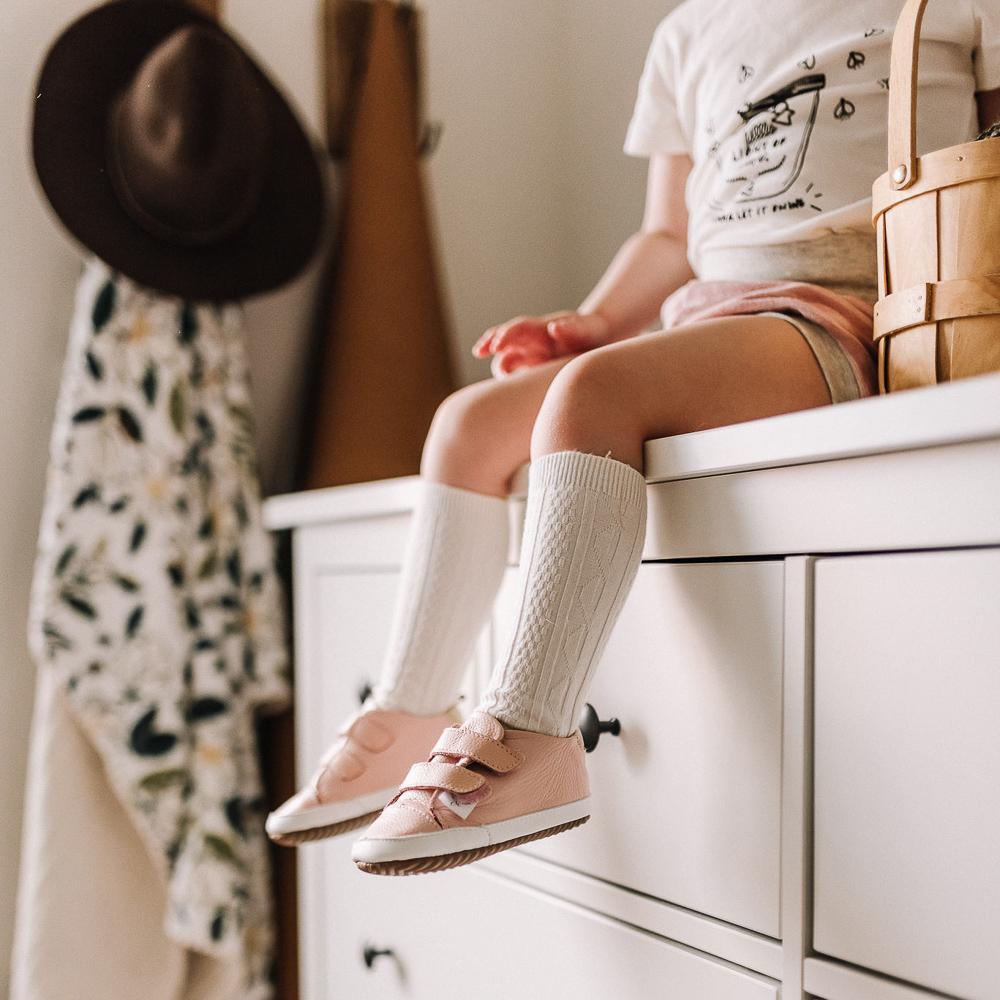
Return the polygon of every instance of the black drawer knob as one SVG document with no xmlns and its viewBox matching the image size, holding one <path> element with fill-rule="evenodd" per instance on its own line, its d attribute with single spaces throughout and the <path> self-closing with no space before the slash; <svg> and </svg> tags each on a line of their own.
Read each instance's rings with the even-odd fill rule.
<svg viewBox="0 0 1000 1000">
<path fill-rule="evenodd" d="M 389 957 L 394 955 L 393 949 L 380 949 L 370 944 L 365 946 L 362 953 L 362 957 L 366 968 L 371 969 L 379 957 Z"/>
<path fill-rule="evenodd" d="M 366 680 L 359 689 L 358 694 L 359 703 L 363 705 L 370 695 L 372 694 L 373 690 L 371 683 Z"/>
<path fill-rule="evenodd" d="M 605 720 L 600 719 L 597 712 L 590 703 L 586 703 L 579 719 L 579 725 L 586 752 L 590 753 L 597 747 L 601 734 L 608 734 L 616 737 L 620 735 L 621 729 L 620 721 L 616 718 Z"/>
</svg>

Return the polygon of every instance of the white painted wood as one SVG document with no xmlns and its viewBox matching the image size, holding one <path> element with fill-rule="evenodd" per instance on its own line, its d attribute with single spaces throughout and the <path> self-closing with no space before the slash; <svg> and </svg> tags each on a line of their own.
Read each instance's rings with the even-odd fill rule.
<svg viewBox="0 0 1000 1000">
<path fill-rule="evenodd" d="M 1000 440 L 950 446 L 650 485 L 645 560 L 835 552 L 1000 544 L 1000 507 L 992 499 L 1000 494 Z M 330 565 L 398 565 L 410 515 L 403 513 L 306 528 L 313 543 L 324 546 Z M 511 563 L 517 562 L 523 525 L 524 500 L 511 500 Z"/>
<path fill-rule="evenodd" d="M 418 490 L 419 476 L 414 475 L 341 486 L 309 490 L 271 497 L 264 501 L 263 510 L 265 525 L 272 530 L 300 527 L 311 524 L 325 524 L 336 521 L 348 521 L 412 511 Z"/>
<path fill-rule="evenodd" d="M 351 838 L 299 851 L 303 999 L 407 996 L 465 996 L 461 967 L 442 981 L 452 955 L 476 952 L 487 996 L 538 995 L 706 998 L 773 996 L 778 977 L 785 1000 L 912 1000 L 937 994 L 999 1000 L 1000 983 L 990 965 L 1000 929 L 1000 806 L 986 790 L 1000 786 L 1000 614 L 1000 549 L 860 556 L 852 553 L 1000 544 L 1000 374 L 646 442 L 649 513 L 644 563 L 589 695 L 603 715 L 618 714 L 625 728 L 620 740 L 606 737 L 590 760 L 596 814 L 581 830 L 427 880 L 361 877 L 345 858 Z M 268 523 L 294 530 L 299 772 L 304 776 L 381 662 L 418 476 L 268 500 Z M 481 635 L 465 692 L 468 707 L 484 687 L 511 625 L 528 465 L 512 481 L 510 562 L 492 625 Z M 388 929 L 406 950 L 406 983 L 384 962 L 368 974 L 355 955 L 368 918 L 374 940 Z M 516 962 L 482 964 L 481 942 L 524 926 L 532 933 L 512 939 Z M 811 811 L 811 666 L 816 669 L 815 817 Z M 478 900 L 475 945 L 469 926 L 446 921 L 469 897 Z M 815 895 L 812 899 L 810 822 L 815 818 Z M 625 924 L 677 941 L 668 945 Z M 689 978 L 707 962 L 709 979 Z M 738 562 L 734 556 L 791 558 Z"/>
<path fill-rule="evenodd" d="M 296 767 L 298 784 L 306 781 L 347 715 L 359 706 L 361 688 L 378 680 L 399 581 L 395 568 L 349 571 L 331 566 L 331 546 L 338 552 L 344 533 L 335 525 L 302 529 L 295 534 L 296 716 Z M 329 922 L 328 901 L 324 889 L 326 854 L 309 846 L 299 852 L 300 963 L 304 998 L 322 996 L 325 972 L 323 955 Z M 476 696 L 476 669 L 467 671 L 463 704 L 473 704 Z M 479 657 L 489 640 L 486 629 L 475 647 Z"/>
<path fill-rule="evenodd" d="M 477 863 L 476 870 L 489 870 L 510 880 L 606 915 L 772 978 L 779 979 L 782 973 L 782 949 L 780 943 L 768 937 L 594 878 L 520 851 L 507 851 Z"/>
<path fill-rule="evenodd" d="M 405 513 L 346 523 L 336 522 L 306 526 L 295 531 L 299 549 L 308 550 L 314 563 L 330 569 L 338 568 L 348 571 L 380 569 L 398 569 L 401 563 L 403 548 L 411 520 L 411 514 Z"/>
<path fill-rule="evenodd" d="M 1000 372 L 939 385 L 646 442 L 650 513 L 644 559 L 688 558 L 1000 543 L 1000 508 L 987 500 L 1000 492 L 1000 434 L 997 430 Z M 266 522 L 274 529 L 341 521 L 364 530 L 379 530 L 378 518 L 408 513 L 416 499 L 419 477 L 404 477 L 270 498 L 265 505 Z M 512 562 L 517 562 L 527 480 L 526 464 L 511 481 Z M 660 465 L 654 456 L 664 451 L 685 456 Z M 863 422 L 847 416 L 853 407 L 866 408 Z M 862 457 L 844 458 L 843 441 L 853 441 L 851 450 Z M 911 397 L 925 397 L 928 413 L 913 404 Z M 744 456 L 727 464 L 718 457 L 723 453 Z M 712 442 L 699 452 L 704 435 Z"/>
<path fill-rule="evenodd" d="M 1000 723 L 1000 550 L 991 549 L 946 553 L 914 553 L 817 560 L 815 583 L 815 950 L 947 993 L 980 999 L 1000 997 Z"/>
<path fill-rule="evenodd" d="M 357 707 L 361 685 L 374 679 L 381 659 L 396 586 L 396 573 L 389 571 L 337 575 L 328 571 L 312 544 L 308 532 L 296 532 L 295 560 L 296 706 L 296 760 L 297 784 L 305 782 L 346 715 Z M 300 975 L 304 1000 L 323 995 L 325 970 L 323 956 L 326 945 L 328 922 L 325 888 L 325 854 L 305 848 L 298 853 Z"/>
<path fill-rule="evenodd" d="M 312 691 L 307 711 L 313 713 L 314 725 L 306 726 L 317 742 L 306 748 L 313 760 L 324 750 L 344 718 L 360 704 L 359 694 L 366 685 L 374 686 L 379 676 L 398 588 L 398 575 L 394 572 L 365 572 L 347 573 L 323 569 L 314 575 L 311 587 L 313 596 L 308 612 L 314 623 L 310 630 L 317 657 L 315 669 L 322 676 L 311 684 Z M 488 644 L 488 633 L 485 628 L 474 647 L 473 659 L 466 673 L 460 695 L 462 709 L 476 702 L 481 659 Z"/>
<path fill-rule="evenodd" d="M 924 448 L 932 446 L 1000 437 L 1000 373 L 990 373 L 959 381 L 841 403 L 726 426 L 647 440 L 644 447 L 644 471 L 648 482 L 653 483 L 758 469 Z M 529 463 L 525 463 L 511 479 L 512 494 L 520 497 L 527 493 Z"/>
<path fill-rule="evenodd" d="M 967 441 L 1000 438 L 1000 373 L 990 373 L 958 381 L 863 399 L 647 441 L 644 448 L 645 476 L 652 483 L 851 457 L 919 449 Z M 264 503 L 265 521 L 272 530 L 412 510 L 419 476 L 409 476 L 271 497 Z M 527 462 L 511 477 L 512 496 L 524 496 L 527 491 Z"/>
<path fill-rule="evenodd" d="M 736 424 L 647 441 L 645 447 L 645 470 L 648 481 L 653 482 L 761 468 L 830 460 L 844 457 L 885 453 L 987 438 L 1000 439 L 1000 373 L 991 373 L 958 381 L 840 403 Z"/>
<path fill-rule="evenodd" d="M 345 573 L 321 570 L 313 577 L 310 613 L 313 621 L 311 630 L 315 656 L 312 669 L 318 674 L 308 710 L 314 714 L 306 726 L 313 741 L 309 747 L 312 762 L 321 754 L 346 716 L 360 706 L 359 693 L 365 685 L 373 685 L 378 679 L 399 578 L 395 572 Z"/>
<path fill-rule="evenodd" d="M 1000 441 L 989 440 L 970 443 L 657 483 L 648 485 L 648 515 L 643 560 L 724 558 L 739 555 L 756 556 L 1000 544 L 1000 506 L 992 500 L 1000 494 Z M 518 562 L 525 501 L 513 498 L 511 562 Z"/>
<path fill-rule="evenodd" d="M 981 442 L 686 480 L 649 486 L 649 508 L 644 559 L 702 558 L 747 555 L 841 552 L 1000 543 L 1000 441 Z"/>
<path fill-rule="evenodd" d="M 623 725 L 621 737 L 604 736 L 588 759 L 593 801 L 592 820 L 576 831 L 523 848 L 529 853 L 772 936 L 778 936 L 782 615 L 783 568 L 780 561 L 696 565 L 642 564 L 587 696 L 603 719 L 615 715 Z M 506 635 L 513 626 L 512 589 L 506 591 L 497 610 Z"/>
<path fill-rule="evenodd" d="M 785 998 L 801 997 L 803 988 L 803 961 L 811 946 L 812 792 L 811 782 L 813 633 L 812 626 L 814 558 L 807 556 L 796 556 L 785 560 L 782 757 L 781 854 L 781 885 L 782 993 Z"/>
<path fill-rule="evenodd" d="M 826 959 L 811 957 L 805 960 L 805 984 L 808 995 L 816 1000 L 929 1000 L 947 995 L 932 991 L 927 991 L 881 977 L 861 969 L 843 965 Z M 783 996 L 787 996 L 783 986 Z"/>
<path fill-rule="evenodd" d="M 761 976 L 577 907 L 471 868 L 417 878 L 393 879 L 360 874 L 349 859 L 349 844 L 339 840 L 315 846 L 326 856 L 324 890 L 328 906 L 328 932 L 324 943 L 325 991 L 308 995 L 304 1000 L 385 1000 L 404 997 L 419 1000 L 508 1000 L 512 997 L 637 1000 L 777 1000 L 777 984 Z M 361 959 L 366 943 L 393 950 L 394 956 L 378 959 L 370 971 Z"/>
<path fill-rule="evenodd" d="M 273 498 L 266 502 L 268 525 L 273 531 L 288 528 L 307 533 L 327 551 L 330 565 L 351 565 L 357 563 L 372 565 L 399 565 L 418 492 L 417 476 L 398 480 L 401 489 L 393 491 L 381 488 L 384 481 L 372 484 L 370 497 L 366 492 L 366 484 L 343 487 L 352 494 L 346 498 L 331 496 L 340 487 Z M 509 505 L 510 538 L 509 562 L 516 562 L 523 525 L 525 499 L 512 498 Z M 314 497 L 309 493 L 324 494 Z"/>
<path fill-rule="evenodd" d="M 314 592 L 315 566 L 309 556 L 308 532 L 296 531 L 293 535 L 293 620 L 295 660 L 294 696 L 296 717 L 295 740 L 296 781 L 301 783 L 315 757 L 313 747 L 319 743 L 318 734 L 325 725 L 321 713 L 311 710 L 315 691 L 323 683 L 320 662 L 321 648 L 315 636 Z M 322 863 L 320 854 L 302 851 L 297 857 L 297 896 L 299 980 L 303 1000 L 308 1000 L 322 976 L 322 943 L 325 936 L 324 923 L 324 899 L 321 887 Z"/>
</svg>

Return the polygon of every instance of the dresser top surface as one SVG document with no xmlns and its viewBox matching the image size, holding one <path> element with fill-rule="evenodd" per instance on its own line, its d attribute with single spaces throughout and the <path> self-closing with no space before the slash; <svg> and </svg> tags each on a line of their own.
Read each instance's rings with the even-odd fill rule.
<svg viewBox="0 0 1000 1000">
<path fill-rule="evenodd" d="M 967 441 L 1000 438 L 1000 371 L 935 386 L 896 392 L 705 430 L 647 440 L 644 447 L 646 480 L 653 483 L 923 448 Z M 276 530 L 326 522 L 400 513 L 413 509 L 420 476 L 414 475 L 274 496 L 264 502 L 264 517 L 267 527 Z M 524 497 L 528 482 L 528 463 L 523 464 L 512 480 L 512 498 Z"/>
</svg>

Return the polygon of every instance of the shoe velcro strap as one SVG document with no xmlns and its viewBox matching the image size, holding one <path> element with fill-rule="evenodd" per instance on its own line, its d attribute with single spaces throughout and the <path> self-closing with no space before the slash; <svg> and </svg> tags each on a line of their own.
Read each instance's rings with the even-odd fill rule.
<svg viewBox="0 0 1000 1000">
<path fill-rule="evenodd" d="M 483 775 L 475 773 L 460 765 L 443 762 L 423 762 L 412 765 L 406 777 L 399 787 L 400 791 L 410 789 L 442 789 L 461 794 L 474 791 L 482 786 L 485 782 Z"/>
<path fill-rule="evenodd" d="M 388 748 L 394 741 L 393 735 L 389 729 L 372 719 L 369 714 L 363 714 L 353 722 L 348 731 L 348 735 L 364 749 L 373 753 L 378 753 Z"/>
<path fill-rule="evenodd" d="M 503 774 L 512 770 L 521 763 L 522 757 L 498 741 L 468 728 L 458 727 L 450 727 L 445 729 L 430 754 L 446 754 L 471 759 L 497 773 Z"/>
</svg>

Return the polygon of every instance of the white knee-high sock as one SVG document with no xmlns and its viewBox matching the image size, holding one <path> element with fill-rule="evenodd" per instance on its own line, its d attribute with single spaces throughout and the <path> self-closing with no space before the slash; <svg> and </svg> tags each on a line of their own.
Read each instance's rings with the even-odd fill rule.
<svg viewBox="0 0 1000 1000">
<path fill-rule="evenodd" d="M 646 499 L 645 477 L 631 466 L 611 458 L 575 451 L 560 451 L 531 460 L 519 575 L 521 605 L 505 652 L 500 656 L 480 707 L 509 727 L 566 736 L 575 730 L 588 686 L 638 569 L 645 537 Z"/>
<path fill-rule="evenodd" d="M 386 654 L 373 698 L 379 707 L 429 715 L 444 711 L 456 702 L 463 675 L 472 658 L 475 642 L 489 616 L 506 567 L 509 541 L 508 500 L 423 478 L 404 553 L 399 586 Z"/>
</svg>

